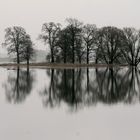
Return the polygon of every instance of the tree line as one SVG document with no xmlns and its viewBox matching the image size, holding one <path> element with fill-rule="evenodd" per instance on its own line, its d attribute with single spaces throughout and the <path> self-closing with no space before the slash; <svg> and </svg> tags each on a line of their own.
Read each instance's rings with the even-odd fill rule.
<svg viewBox="0 0 140 140">
<path fill-rule="evenodd" d="M 116 27 L 110 26 L 99 28 L 94 24 L 84 24 L 78 20 L 71 18 L 66 19 L 67 24 L 64 28 L 60 23 L 49 22 L 42 25 L 42 29 L 38 39 L 45 43 L 49 47 L 50 51 L 46 57 L 47 62 L 56 63 L 84 63 L 88 64 L 92 62 L 98 64 L 102 63 L 107 64 L 128 64 L 132 66 L 137 66 L 140 61 L 140 31 L 132 27 L 128 27 L 121 29 Z M 29 64 L 29 60 L 33 57 L 35 53 L 33 48 L 33 44 L 30 37 L 26 32 L 24 28 L 15 26 L 5 29 L 5 41 L 3 44 L 3 46 L 7 47 L 8 53 L 15 55 L 15 59 L 18 64 L 23 61 L 27 61 L 28 66 Z"/>
</svg>

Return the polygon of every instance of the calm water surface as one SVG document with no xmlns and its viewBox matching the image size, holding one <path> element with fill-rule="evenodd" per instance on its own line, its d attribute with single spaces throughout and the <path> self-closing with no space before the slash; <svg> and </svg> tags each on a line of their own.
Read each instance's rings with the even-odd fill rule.
<svg viewBox="0 0 140 140">
<path fill-rule="evenodd" d="M 12 69 L 0 68 L 0 109 L 0 140 L 72 140 L 140 140 L 140 72 L 138 69 L 118 68 L 108 69 L 104 68 L 92 69 L 32 69 Z"/>
</svg>

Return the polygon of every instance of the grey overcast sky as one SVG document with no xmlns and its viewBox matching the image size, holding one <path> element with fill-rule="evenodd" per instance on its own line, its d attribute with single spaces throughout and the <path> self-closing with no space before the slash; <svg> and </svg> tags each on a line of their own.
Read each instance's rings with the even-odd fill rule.
<svg viewBox="0 0 140 140">
<path fill-rule="evenodd" d="M 118 27 L 131 26 L 135 27 L 139 29 L 140 27 L 140 0 L 0 0 L 0 44 L 3 40 L 4 36 L 4 29 L 7 27 L 16 25 L 17 26 L 21 26 L 25 28 L 26 30 L 31 36 L 34 42 L 37 43 L 38 49 L 40 43 L 38 44 L 36 40 L 37 37 L 40 32 L 42 24 L 45 22 L 51 22 L 49 21 L 59 22 L 63 24 L 65 20 L 65 18 L 70 17 L 77 18 L 85 23 L 93 23 L 97 25 L 97 27 L 100 27 L 110 25 L 116 26 Z"/>
</svg>

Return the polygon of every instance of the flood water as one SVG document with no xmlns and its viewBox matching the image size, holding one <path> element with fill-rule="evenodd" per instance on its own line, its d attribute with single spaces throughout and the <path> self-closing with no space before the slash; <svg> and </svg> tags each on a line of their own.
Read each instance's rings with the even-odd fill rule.
<svg viewBox="0 0 140 140">
<path fill-rule="evenodd" d="M 80 69 L 14 69 L 0 68 L 0 109 L 0 140 L 72 140 L 140 140 L 140 134 L 139 132 L 140 128 L 140 72 L 138 69 L 130 68 L 98 68 L 88 69 L 86 68 Z"/>
</svg>

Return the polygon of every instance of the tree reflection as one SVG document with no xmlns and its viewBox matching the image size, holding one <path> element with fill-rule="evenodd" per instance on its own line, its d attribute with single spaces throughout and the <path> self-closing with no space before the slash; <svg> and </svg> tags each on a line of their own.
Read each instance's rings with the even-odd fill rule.
<svg viewBox="0 0 140 140">
<path fill-rule="evenodd" d="M 76 106 L 77 103 L 81 101 L 81 97 L 79 96 L 82 90 L 81 89 L 81 82 L 83 81 L 79 79 L 82 78 L 81 73 L 81 69 L 77 70 L 71 69 L 66 70 L 66 69 L 61 70 L 63 69 L 55 70 L 57 69 L 53 69 L 51 70 L 47 70 L 47 73 L 50 78 L 50 82 L 49 87 L 46 87 L 42 93 L 41 91 L 41 95 L 42 95 L 44 99 L 43 100 L 43 104 L 46 106 L 54 107 L 60 105 L 61 100 L 62 101 L 67 103 L 71 106 L 77 107 Z"/>
<path fill-rule="evenodd" d="M 11 74 L 9 73 L 7 82 L 4 85 L 5 89 L 6 99 L 9 101 L 7 102 L 19 103 L 23 102 L 26 98 L 28 94 L 29 95 L 32 89 L 33 83 L 34 80 L 33 75 L 30 71 L 28 67 L 27 70 L 25 70 L 17 68 L 17 70 L 16 70 Z"/>
<path fill-rule="evenodd" d="M 113 70 L 113 68 L 107 68 L 107 69 L 103 71 L 98 71 L 97 69 L 96 74 L 98 85 L 98 100 L 100 100 L 102 102 L 110 104 L 112 103 L 116 103 L 124 98 L 125 95 L 124 94 L 122 85 L 123 75 L 119 74 L 118 72 L 119 70 L 117 69 Z M 125 84 L 127 84 L 126 82 Z M 124 84 L 123 86 L 125 86 Z"/>
<path fill-rule="evenodd" d="M 42 92 L 41 93 L 42 97 L 43 95 L 43 102 L 44 106 L 47 106 L 54 107 L 59 105 L 59 101 L 57 100 L 59 100 L 56 95 L 55 93 L 56 87 L 57 82 L 58 84 L 58 80 L 59 75 L 58 71 L 57 74 L 55 73 L 56 71 L 53 69 L 48 69 L 47 71 L 47 75 L 51 78 L 50 79 L 49 87 L 45 87 L 44 91 Z M 57 75 L 58 75 L 58 77 L 56 76 Z"/>
<path fill-rule="evenodd" d="M 132 66 L 132 68 L 128 70 L 124 78 L 124 82 L 122 83 L 127 83 L 126 87 L 125 85 L 124 87 L 125 93 L 126 91 L 126 96 L 124 101 L 127 103 L 135 103 L 137 100 L 140 101 L 140 72 L 137 68 L 133 68 Z"/>
<path fill-rule="evenodd" d="M 45 89 L 40 93 L 43 97 L 43 104 L 46 106 L 54 107 L 59 106 L 62 102 L 67 104 L 71 109 L 72 110 L 76 110 L 83 107 L 87 106 L 91 106 L 95 105 L 100 102 L 102 103 L 112 105 L 110 104 L 125 103 L 136 103 L 137 99 L 139 102 L 140 90 L 140 72 L 138 69 L 132 68 L 123 68 L 125 69 L 119 68 L 100 68 L 96 69 L 55 69 L 51 69 L 47 71 L 47 74 L 50 78 L 50 82 L 49 87 L 45 87 Z"/>
</svg>

